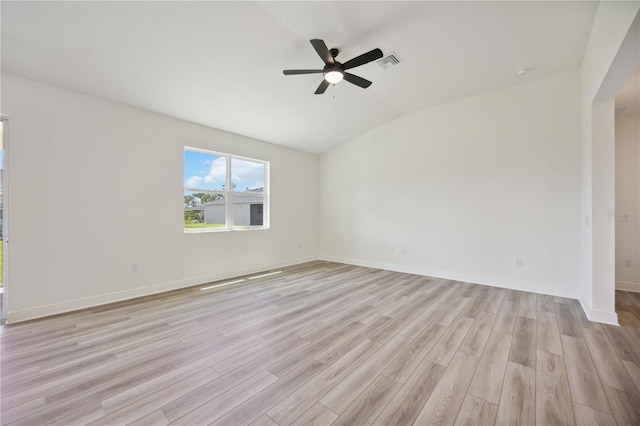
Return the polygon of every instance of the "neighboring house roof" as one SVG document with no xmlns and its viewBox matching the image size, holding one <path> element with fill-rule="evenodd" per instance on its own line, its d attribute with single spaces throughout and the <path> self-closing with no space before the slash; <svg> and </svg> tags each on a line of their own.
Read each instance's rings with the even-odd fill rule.
<svg viewBox="0 0 640 426">
<path fill-rule="evenodd" d="M 264 187 L 258 187 L 260 188 L 249 189 L 245 192 L 234 192 L 233 195 L 234 204 L 250 204 L 263 203 L 264 199 Z M 190 210 L 197 211 L 203 211 L 205 206 L 218 205 L 224 204 L 224 200 L 217 200 L 205 203 L 196 205 L 188 209 Z"/>
<path fill-rule="evenodd" d="M 248 204 L 263 203 L 264 199 L 264 194 L 242 193 L 233 193 L 232 200 L 233 198 L 233 204 Z M 221 200 L 216 200 L 199 205 L 198 207 L 202 206 L 206 206 L 217 205 L 225 204 L 225 201 L 220 199 Z"/>
</svg>

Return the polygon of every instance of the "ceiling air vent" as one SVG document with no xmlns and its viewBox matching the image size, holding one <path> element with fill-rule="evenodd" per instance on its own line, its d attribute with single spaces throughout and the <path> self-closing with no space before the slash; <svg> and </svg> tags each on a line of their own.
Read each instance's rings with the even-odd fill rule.
<svg viewBox="0 0 640 426">
<path fill-rule="evenodd" d="M 628 106 L 624 105 L 626 106 L 620 106 L 615 108 L 615 115 L 621 115 L 625 110 Z"/>
<path fill-rule="evenodd" d="M 395 66 L 402 62 L 401 60 L 395 52 L 391 52 L 390 54 L 376 61 L 376 62 L 383 70 L 387 70 L 391 67 Z"/>
</svg>

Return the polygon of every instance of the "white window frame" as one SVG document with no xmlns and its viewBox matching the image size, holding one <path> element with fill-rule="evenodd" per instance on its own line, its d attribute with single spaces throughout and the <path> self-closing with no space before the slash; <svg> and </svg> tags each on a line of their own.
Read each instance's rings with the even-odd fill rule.
<svg viewBox="0 0 640 426">
<path fill-rule="evenodd" d="M 182 203 L 184 207 L 184 192 L 200 192 L 212 194 L 219 194 L 224 196 L 226 209 L 225 216 L 225 226 L 213 228 L 196 228 L 192 229 L 184 228 L 184 221 L 183 228 L 185 233 L 202 233 L 257 230 L 264 230 L 270 228 L 270 204 L 269 200 L 270 174 L 270 162 L 253 158 L 224 153 L 216 151 L 188 146 L 184 146 L 183 153 L 183 169 L 182 176 L 183 182 Z M 225 190 L 194 188 L 185 186 L 184 177 L 184 151 L 188 151 L 197 152 L 226 158 L 226 179 Z M 264 192 L 231 191 L 232 175 L 231 165 L 233 159 L 258 163 L 263 164 L 265 173 L 264 180 Z M 235 225 L 233 222 L 233 199 L 234 195 L 248 194 L 246 193 L 261 195 L 263 196 L 263 226 L 247 226 Z"/>
</svg>

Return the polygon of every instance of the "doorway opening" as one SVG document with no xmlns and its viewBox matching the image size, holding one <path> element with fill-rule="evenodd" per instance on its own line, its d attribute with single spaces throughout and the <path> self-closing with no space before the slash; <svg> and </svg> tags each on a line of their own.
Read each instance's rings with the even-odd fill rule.
<svg viewBox="0 0 640 426">
<path fill-rule="evenodd" d="M 7 121 L 5 117 L 0 117 L 0 325 L 6 322 L 6 271 L 5 267 L 6 263 L 5 257 L 5 239 L 6 235 L 5 228 L 6 224 L 4 219 L 5 217 L 5 185 L 6 181 L 5 170 L 5 149 L 6 139 Z"/>
<path fill-rule="evenodd" d="M 640 244 L 640 65 L 632 74 L 615 97 L 615 234 L 615 276 L 616 286 L 615 308 L 621 325 L 633 319 L 634 314 L 639 315 L 635 322 L 640 322 Z"/>
</svg>

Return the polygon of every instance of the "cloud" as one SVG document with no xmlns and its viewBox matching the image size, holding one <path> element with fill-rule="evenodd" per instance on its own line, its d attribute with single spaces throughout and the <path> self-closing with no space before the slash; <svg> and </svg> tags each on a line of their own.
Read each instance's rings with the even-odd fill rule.
<svg viewBox="0 0 640 426">
<path fill-rule="evenodd" d="M 220 157 L 210 162 L 210 168 L 208 174 L 204 177 L 204 181 L 209 184 L 213 184 L 214 188 L 221 188 L 225 184 L 226 180 L 226 158 Z"/>
<path fill-rule="evenodd" d="M 264 164 L 236 159 L 232 159 L 232 182 L 236 184 L 238 190 L 244 190 L 246 187 L 255 188 L 264 186 L 265 168 Z"/>
<path fill-rule="evenodd" d="M 205 170 L 197 171 L 192 171 L 193 175 L 185 180 L 185 186 L 189 188 L 193 188 L 213 190 L 219 190 L 226 186 L 227 172 L 227 159 L 224 157 L 213 157 L 214 159 L 207 161 L 207 166 Z M 231 164 L 232 174 L 231 178 L 236 190 L 243 191 L 247 188 L 255 188 L 264 187 L 265 171 L 265 164 L 237 159 L 232 159 Z"/>
<path fill-rule="evenodd" d="M 185 181 L 185 186 L 189 188 L 197 188 L 200 183 L 202 182 L 203 178 L 199 176 L 192 176 Z"/>
</svg>

